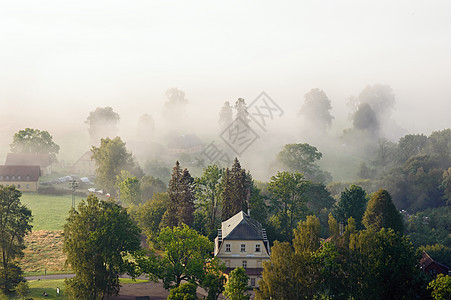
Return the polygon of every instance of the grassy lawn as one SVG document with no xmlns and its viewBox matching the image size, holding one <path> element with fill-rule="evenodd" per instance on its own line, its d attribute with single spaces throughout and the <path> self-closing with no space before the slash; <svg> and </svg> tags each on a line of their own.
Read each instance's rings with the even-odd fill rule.
<svg viewBox="0 0 451 300">
<path fill-rule="evenodd" d="M 63 196 L 57 196 L 41 195 L 33 193 L 24 193 L 21 198 L 21 202 L 31 209 L 34 218 L 33 223 L 33 231 L 25 239 L 26 248 L 24 251 L 24 258 L 20 263 L 25 275 L 43 275 L 45 271 L 49 274 L 66 273 L 71 272 L 64 267 L 65 257 L 62 251 L 63 238 L 62 237 L 62 231 L 72 204 L 72 199 L 71 195 Z M 82 198 L 76 196 L 76 206 Z"/>
<path fill-rule="evenodd" d="M 41 299 L 43 300 L 52 298 L 59 299 L 68 299 L 65 291 L 66 287 L 63 279 L 58 279 L 54 280 L 34 280 L 28 282 L 30 289 L 30 293 L 27 298 L 32 298 L 36 300 Z M 138 280 L 133 281 L 132 279 L 122 279 L 121 277 L 120 281 L 121 285 L 145 282 L 149 282 L 146 280 Z M 58 287 L 60 288 L 60 293 L 58 296 L 55 289 Z M 42 296 L 45 291 L 49 296 Z M 14 297 L 10 298 L 14 300 Z"/>
<path fill-rule="evenodd" d="M 33 231 L 46 230 L 62 230 L 67 218 L 69 210 L 71 209 L 72 203 L 72 195 L 57 196 L 41 195 L 33 193 L 22 193 L 21 202 L 27 206 L 32 212 L 34 219 L 32 223 L 33 227 Z M 75 196 L 76 206 L 82 198 Z"/>
</svg>

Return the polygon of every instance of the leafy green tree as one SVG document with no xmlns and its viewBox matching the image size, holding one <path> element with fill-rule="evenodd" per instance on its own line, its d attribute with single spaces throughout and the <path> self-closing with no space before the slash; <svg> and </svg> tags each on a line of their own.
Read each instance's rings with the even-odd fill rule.
<svg viewBox="0 0 451 300">
<path fill-rule="evenodd" d="M 80 202 L 78 210 L 72 209 L 64 227 L 64 241 L 63 250 L 67 257 L 66 262 L 75 273 L 75 277 L 65 280 L 69 292 L 74 299 L 90 299 L 119 294 L 119 276 L 125 272 L 133 274 L 136 265 L 127 259 L 127 255 L 140 250 L 140 230 L 129 216 L 124 208 L 110 201 L 99 201 L 94 195 L 90 195 L 87 199 Z"/>
<path fill-rule="evenodd" d="M 180 284 L 178 287 L 171 289 L 167 299 L 170 300 L 194 300 L 198 299 L 196 292 L 197 288 L 197 285 L 189 282 L 188 282 Z"/>
<path fill-rule="evenodd" d="M 428 143 L 428 137 L 422 134 L 409 134 L 399 139 L 398 146 L 398 157 L 400 162 L 402 163 L 409 159 L 410 157 L 415 156 L 420 154 L 424 154 L 424 152 Z"/>
<path fill-rule="evenodd" d="M 298 299 L 313 299 L 319 293 L 320 289 L 319 285 L 321 277 L 320 268 L 316 262 L 320 260 L 314 256 L 320 246 L 320 237 L 319 239 L 320 226 L 319 219 L 314 216 L 307 216 L 307 220 L 299 222 L 297 227 L 294 231 L 293 247 L 287 242 L 281 243 L 276 241 L 271 249 L 271 257 L 269 262 L 263 262 L 263 268 L 262 279 L 259 283 L 260 287 L 256 294 L 256 299 L 281 299 L 285 300 Z"/>
<path fill-rule="evenodd" d="M 216 300 L 221 294 L 224 290 L 224 285 L 226 281 L 226 277 L 222 274 L 225 269 L 225 266 L 220 259 L 213 259 L 208 262 L 205 267 L 205 273 L 200 281 L 200 286 L 208 292 L 206 300 Z"/>
<path fill-rule="evenodd" d="M 89 126 L 88 130 L 90 135 L 92 144 L 97 144 L 101 138 L 112 138 L 116 136 L 118 131 L 117 124 L 119 123 L 120 117 L 111 107 L 97 107 L 95 110 L 90 112 L 85 122 Z"/>
<path fill-rule="evenodd" d="M 338 221 L 345 223 L 351 216 L 355 221 L 358 230 L 363 229 L 362 220 L 364 214 L 366 209 L 367 201 L 367 196 L 365 191 L 359 186 L 353 185 L 341 192 L 341 196 L 339 201 L 336 206 L 334 211 L 334 215 Z"/>
<path fill-rule="evenodd" d="M 283 172 L 277 172 L 276 176 L 271 176 L 271 180 L 268 184 L 268 190 L 271 194 L 271 205 L 274 212 L 272 219 L 273 226 L 276 227 L 281 234 L 281 238 L 286 241 L 292 240 L 293 234 L 293 230 L 301 218 L 305 216 L 308 210 L 306 204 L 307 200 L 305 196 L 307 190 L 308 190 L 310 183 L 306 181 L 301 173 L 292 173 L 285 171 Z"/>
<path fill-rule="evenodd" d="M 441 244 L 451 249 L 451 236 L 449 233 L 449 228 L 451 228 L 451 218 L 449 217 L 451 214 L 451 206 L 445 206 L 443 207 L 428 209 L 417 213 L 411 216 L 408 221 L 407 232 L 415 247 L 438 244 Z"/>
<path fill-rule="evenodd" d="M 363 217 L 362 222 L 366 229 L 372 228 L 376 230 L 380 230 L 382 228 L 391 228 L 397 232 L 403 232 L 404 228 L 402 217 L 398 210 L 396 208 L 392 201 L 390 194 L 385 190 L 381 189 L 373 195 L 368 202 L 368 204 Z"/>
<path fill-rule="evenodd" d="M 164 163 L 160 161 L 154 160 L 150 160 L 145 163 L 144 167 L 144 171 L 146 174 L 158 179 L 165 183 L 169 182 L 169 181 L 171 177 L 171 172 L 169 167 Z"/>
<path fill-rule="evenodd" d="M 248 207 L 248 202 L 250 194 L 250 187 L 252 180 L 246 173 L 245 169 L 242 169 L 240 163 L 236 157 L 233 164 L 231 171 L 227 168 L 224 173 L 222 178 L 223 178 L 221 183 L 222 187 L 221 197 L 222 203 L 222 209 L 221 213 L 222 217 L 222 220 L 226 220 L 241 211 L 247 211 Z"/>
<path fill-rule="evenodd" d="M 306 93 L 304 97 L 304 103 L 299 113 L 301 115 L 305 117 L 310 124 L 321 132 L 325 132 L 326 130 L 331 128 L 331 125 L 333 118 L 330 112 L 332 108 L 330 99 L 327 96 L 322 90 L 317 88 L 315 89 L 311 89 L 310 92 Z"/>
<path fill-rule="evenodd" d="M 209 241 L 206 237 L 199 234 L 194 230 L 183 224 L 182 226 L 171 228 L 167 227 L 161 230 L 160 234 L 157 239 L 157 247 L 164 253 L 159 262 L 159 271 L 156 275 L 162 280 L 165 288 L 168 289 L 179 286 L 182 281 L 186 281 L 199 283 L 204 278 L 207 264 L 209 263 L 213 249 L 213 243 Z"/>
<path fill-rule="evenodd" d="M 248 284 L 249 278 L 244 268 L 242 267 L 238 267 L 230 272 L 228 280 L 225 286 L 224 294 L 228 299 L 233 300 L 246 300 L 250 299 L 250 295 L 245 294 L 248 288 Z"/>
<path fill-rule="evenodd" d="M 194 190 L 195 186 L 194 181 L 186 167 L 183 172 L 178 161 L 177 161 L 172 173 L 172 177 L 168 184 L 169 206 L 163 217 L 163 226 L 167 226 L 171 227 L 175 226 L 179 226 L 183 224 L 192 225 L 193 221 L 194 205 Z"/>
<path fill-rule="evenodd" d="M 314 260 L 314 253 L 320 248 L 320 238 L 319 236 L 321 227 L 319 219 L 315 216 L 310 215 L 303 221 L 299 222 L 297 227 L 294 231 L 293 245 L 296 256 L 298 260 L 298 265 L 296 266 L 302 270 L 298 275 L 298 279 L 300 283 L 300 293 L 303 298 L 309 299 L 313 299 L 314 295 L 318 293 L 319 287 L 320 271 Z"/>
<path fill-rule="evenodd" d="M 433 299 L 438 300 L 447 300 L 451 299 L 451 276 L 448 275 L 438 274 L 436 279 L 435 279 L 429 283 L 428 287 L 431 291 L 431 295 Z"/>
<path fill-rule="evenodd" d="M 444 196 L 447 200 L 446 204 L 449 206 L 451 206 L 451 167 L 449 168 L 443 172 L 442 178 L 442 182 L 440 186 L 443 190 L 444 192 Z"/>
<path fill-rule="evenodd" d="M 121 202 L 128 205 L 133 204 L 138 204 L 142 203 L 141 190 L 140 181 L 136 176 L 132 176 L 129 171 L 121 171 L 121 175 L 117 175 L 116 187 L 117 186 L 120 194 L 118 195 Z"/>
<path fill-rule="evenodd" d="M 164 214 L 168 208 L 169 204 L 169 195 L 166 193 L 155 193 L 153 198 L 138 206 L 135 211 L 133 217 L 135 221 L 147 237 L 147 241 L 149 245 L 153 245 L 155 243 L 158 236 L 160 232 L 162 220 Z"/>
<path fill-rule="evenodd" d="M 438 160 L 440 167 L 444 169 L 448 168 L 451 163 L 451 129 L 449 128 L 439 131 L 435 131 L 428 137 L 428 141 L 427 152 Z"/>
<path fill-rule="evenodd" d="M 92 158 L 95 162 L 97 167 L 96 172 L 96 183 L 102 188 L 113 195 L 116 195 L 115 186 L 116 180 L 116 176 L 121 174 L 122 170 L 129 171 L 134 176 L 141 178 L 143 174 L 142 171 L 133 159 L 132 154 L 127 151 L 125 144 L 119 136 L 113 139 L 107 138 L 101 138 L 101 143 L 99 147 L 92 146 Z"/>
<path fill-rule="evenodd" d="M 205 168 L 202 176 L 195 179 L 196 187 L 196 197 L 199 202 L 200 208 L 209 216 L 208 223 L 209 230 L 211 231 L 216 229 L 218 224 L 218 216 L 219 202 L 221 194 L 221 187 L 220 185 L 224 170 L 220 168 L 216 165 L 210 165 Z"/>
<path fill-rule="evenodd" d="M 422 282 L 421 271 L 418 266 L 420 257 L 416 255 L 415 250 L 409 240 L 391 228 L 387 229 L 383 228 L 379 231 L 369 230 L 364 230 L 351 235 L 350 248 L 352 252 L 352 267 L 349 271 L 351 281 L 349 285 L 356 299 L 412 299 L 421 294 L 420 288 L 423 284 Z"/>
<path fill-rule="evenodd" d="M 149 175 L 145 175 L 141 178 L 140 183 L 143 202 L 153 198 L 154 194 L 158 193 L 162 193 L 166 192 L 167 188 L 166 184 L 160 179 L 159 178 L 155 178 Z"/>
<path fill-rule="evenodd" d="M 16 293 L 20 298 L 21 299 L 26 299 L 30 292 L 30 288 L 29 287 L 28 282 L 24 281 L 21 281 L 16 287 L 15 289 Z"/>
<path fill-rule="evenodd" d="M 21 268 L 17 265 L 18 261 L 23 255 L 23 249 L 25 248 L 24 237 L 31 231 L 32 227 L 31 223 L 33 219 L 31 212 L 27 207 L 20 202 L 21 192 L 14 187 L 10 186 L 4 186 L 0 185 L 0 251 L 1 255 L 0 274 L 0 289 L 6 293 L 8 293 L 22 281 L 22 273 Z"/>
<path fill-rule="evenodd" d="M 330 174 L 321 170 L 316 162 L 322 158 L 322 154 L 317 148 L 306 143 L 300 144 L 286 144 L 281 152 L 278 153 L 277 159 L 288 171 L 295 172 L 300 172 L 304 174 L 307 179 L 315 182 L 319 182 L 324 183 L 329 182 L 333 179 Z"/>
<path fill-rule="evenodd" d="M 365 131 L 374 137 L 378 136 L 380 128 L 380 123 L 378 117 L 376 113 L 371 106 L 367 103 L 362 103 L 354 114 L 353 117 L 353 127 L 358 130 Z"/>
<path fill-rule="evenodd" d="M 323 183 L 309 183 L 305 195 L 306 200 L 307 198 L 307 206 L 315 215 L 319 215 L 322 210 L 327 209 L 331 209 L 335 201 L 331 194 Z"/>
<path fill-rule="evenodd" d="M 55 155 L 59 153 L 60 146 L 55 143 L 52 136 L 46 131 L 41 131 L 37 129 L 28 128 L 21 130 L 14 134 L 12 143 L 10 144 L 10 148 L 11 152 L 18 153 L 48 153 L 53 163 L 57 160 Z"/>
<path fill-rule="evenodd" d="M 292 247 L 289 242 L 281 242 L 275 241 L 271 249 L 271 254 L 270 261 L 263 263 L 262 279 L 259 282 L 259 288 L 256 292 L 256 299 L 260 300 L 267 299 L 276 299 L 285 300 L 300 299 L 301 287 L 299 280 L 299 274 L 302 270 L 298 266 L 298 260 L 295 255 Z"/>
</svg>

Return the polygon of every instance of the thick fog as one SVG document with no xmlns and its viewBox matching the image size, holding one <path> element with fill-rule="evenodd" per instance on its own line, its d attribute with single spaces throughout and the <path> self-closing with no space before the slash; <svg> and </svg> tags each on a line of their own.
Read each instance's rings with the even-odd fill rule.
<svg viewBox="0 0 451 300">
<path fill-rule="evenodd" d="M 207 145 L 222 133 L 218 122 L 221 109 L 226 100 L 233 106 L 238 98 L 244 98 L 248 106 L 264 91 L 281 109 L 263 128 L 254 127 L 259 138 L 240 155 L 244 167 L 255 172 L 255 178 L 267 179 L 277 154 L 286 143 L 310 142 L 324 152 L 348 150 L 335 148 L 345 142 L 336 140 L 356 124 L 351 115 L 365 101 L 361 95 L 367 87 L 384 86 L 394 101 L 377 111 L 378 135 L 394 141 L 406 133 L 429 133 L 451 127 L 451 17 L 451 3 L 446 1 L 230 1 L 223 3 L 208 1 L 81 1 L 71 2 L 50 0 L 46 1 L 3 1 L 0 7 L 0 163 L 4 160 L 14 133 L 26 127 L 49 131 L 60 146 L 59 158 L 71 163 L 91 147 L 86 119 L 97 107 L 111 107 L 121 117 L 117 127 L 118 133 L 133 151 L 138 150 L 140 141 L 151 141 L 165 146 L 174 136 L 194 133 Z M 330 98 L 332 121 L 326 137 L 317 134 L 311 123 L 305 122 L 299 113 L 304 103 L 304 95 L 317 87 Z M 165 104 L 170 97 L 165 93 L 172 87 L 184 92 L 185 103 L 180 113 Z M 159 158 L 156 146 L 146 159 Z M 327 140 L 335 140 L 329 146 Z"/>
</svg>

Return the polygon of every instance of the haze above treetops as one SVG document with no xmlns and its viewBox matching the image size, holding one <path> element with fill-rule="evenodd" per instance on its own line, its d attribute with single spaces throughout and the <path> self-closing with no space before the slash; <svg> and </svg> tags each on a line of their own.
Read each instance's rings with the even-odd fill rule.
<svg viewBox="0 0 451 300">
<path fill-rule="evenodd" d="M 284 115 L 268 122 L 267 132 L 258 132 L 259 138 L 240 158 L 244 167 L 263 180 L 268 178 L 268 172 L 256 170 L 264 164 L 270 165 L 285 143 L 310 143 L 324 154 L 338 151 L 336 142 L 325 143 L 343 135 L 343 129 L 352 128 L 348 98 L 359 95 L 368 85 L 382 84 L 392 87 L 395 102 L 387 120 L 399 130 L 388 130 L 385 137 L 395 141 L 406 133 L 429 133 L 450 127 L 451 96 L 451 40 L 449 36 L 451 3 L 444 1 L 425 2 L 421 1 L 372 1 L 368 2 L 348 1 L 337 3 L 333 1 L 242 2 L 215 3 L 174 1 L 162 3 L 83 1 L 70 4 L 52 0 L 37 4 L 32 1 L 0 4 L 0 38 L 7 47 L 0 47 L 0 162 L 5 158 L 14 133 L 27 127 L 49 131 L 61 148 L 59 158 L 71 163 L 90 147 L 86 117 L 97 107 L 111 107 L 120 115 L 119 134 L 126 143 L 140 138 L 136 130 L 139 118 L 147 112 L 155 121 L 155 141 L 166 145 L 169 133 L 181 135 L 195 133 L 207 144 L 219 137 L 219 111 L 226 100 L 233 105 L 238 98 L 244 98 L 248 105 L 264 90 L 284 111 Z M 298 116 L 306 94 L 314 87 L 323 90 L 331 101 L 332 126 L 327 139 L 315 137 Z M 163 115 L 166 90 L 173 87 L 182 90 L 189 101 L 184 118 L 170 125 Z"/>
</svg>

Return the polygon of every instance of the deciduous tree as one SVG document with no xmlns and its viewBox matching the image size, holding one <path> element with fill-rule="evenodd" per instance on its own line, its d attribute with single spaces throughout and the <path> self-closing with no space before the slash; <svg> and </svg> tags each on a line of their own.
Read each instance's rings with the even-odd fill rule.
<svg viewBox="0 0 451 300">
<path fill-rule="evenodd" d="M 220 168 L 216 165 L 210 165 L 205 168 L 202 176 L 195 179 L 196 187 L 196 197 L 199 202 L 199 206 L 205 213 L 205 215 L 209 216 L 208 223 L 208 227 L 210 231 L 212 230 L 216 231 L 218 220 L 218 215 L 219 203 L 221 192 L 221 179 L 223 175 L 224 170 Z"/>
<path fill-rule="evenodd" d="M 345 189 L 341 194 L 340 199 L 336 206 L 334 211 L 334 215 L 338 221 L 345 223 L 351 216 L 356 222 L 357 229 L 363 229 L 362 220 L 366 208 L 367 202 L 367 196 L 365 191 L 359 186 L 355 185 L 351 185 L 350 187 Z"/>
<path fill-rule="evenodd" d="M 121 170 L 129 171 L 131 175 L 141 178 L 143 174 L 141 169 L 134 160 L 132 154 L 127 151 L 125 144 L 119 136 L 113 139 L 107 138 L 101 139 L 101 143 L 99 147 L 92 146 L 92 158 L 95 162 L 97 167 L 96 172 L 96 183 L 107 192 L 113 195 L 116 195 L 115 186 L 116 180 L 116 176 L 121 174 Z"/>
<path fill-rule="evenodd" d="M 129 171 L 121 171 L 121 174 L 117 176 L 116 185 L 120 192 L 119 197 L 121 202 L 128 205 L 132 204 L 136 205 L 142 203 L 141 191 L 140 182 L 136 176 L 132 176 Z"/>
<path fill-rule="evenodd" d="M 22 273 L 21 269 L 17 263 L 19 258 L 23 257 L 23 249 L 25 248 L 24 239 L 25 235 L 31 232 L 32 227 L 31 223 L 33 219 L 31 212 L 27 207 L 20 202 L 21 192 L 14 187 L 10 186 L 4 186 L 0 185 L 0 254 L 1 259 L 0 270 L 0 287 L 5 293 L 9 293 L 22 279 Z"/>
<path fill-rule="evenodd" d="M 295 172 L 299 172 L 304 174 L 307 179 L 316 182 L 326 183 L 331 181 L 332 179 L 330 174 L 321 170 L 316 162 L 322 158 L 322 154 L 317 148 L 306 143 L 300 144 L 286 144 L 281 152 L 278 153 L 277 159 L 288 171 Z"/>
<path fill-rule="evenodd" d="M 328 129 L 330 129 L 333 118 L 330 113 L 331 108 L 331 101 L 323 91 L 317 88 L 311 90 L 304 95 L 304 103 L 301 108 L 299 115 L 304 116 L 310 124 L 309 128 L 314 127 L 320 132 L 324 132 Z"/>
<path fill-rule="evenodd" d="M 78 207 L 78 211 L 72 208 L 64 228 L 64 241 L 63 250 L 67 257 L 66 262 L 75 273 L 75 277 L 66 280 L 66 284 L 73 299 L 96 299 L 100 296 L 111 295 L 117 295 L 120 289 L 119 280 L 120 275 L 127 272 L 133 273 L 135 267 L 133 263 L 127 259 L 127 255 L 140 249 L 140 230 L 122 207 L 110 201 L 100 201 L 93 195 L 89 195 L 86 201 L 82 200 Z"/>
<path fill-rule="evenodd" d="M 160 234 L 157 239 L 157 246 L 164 253 L 159 262 L 159 271 L 157 275 L 163 282 L 165 288 L 168 289 L 179 286 L 183 280 L 199 284 L 204 277 L 207 266 L 211 258 L 211 254 L 213 250 L 213 243 L 209 241 L 206 237 L 199 234 L 194 230 L 185 225 L 171 228 L 167 227 L 161 230 Z"/>
<path fill-rule="evenodd" d="M 451 299 L 451 276 L 447 275 L 439 274 L 437 276 L 434 280 L 429 283 L 428 287 L 431 291 L 431 296 L 436 300 L 446 300 Z"/>
<path fill-rule="evenodd" d="M 112 138 L 116 136 L 118 132 L 117 125 L 119 123 L 120 117 L 113 109 L 112 107 L 97 107 L 95 110 L 90 112 L 85 123 L 89 126 L 88 130 L 90 135 L 92 144 L 97 145 L 101 138 Z"/>
<path fill-rule="evenodd" d="M 362 220 L 363 225 L 368 229 L 371 228 L 375 229 L 377 231 L 383 228 L 392 228 L 394 231 L 402 233 L 404 228 L 402 217 L 398 210 L 396 208 L 392 201 L 390 194 L 385 190 L 381 189 L 371 197 L 369 201 Z"/>
<path fill-rule="evenodd" d="M 224 294 L 228 299 L 233 300 L 247 300 L 251 297 L 245 293 L 247 291 L 249 278 L 245 271 L 244 267 L 238 267 L 230 272 L 229 277 L 225 286 Z"/>
<path fill-rule="evenodd" d="M 53 141 L 53 137 L 46 131 L 41 131 L 37 129 L 27 128 L 14 134 L 12 143 L 10 144 L 10 148 L 12 152 L 17 153 L 48 153 L 50 156 L 52 161 L 55 162 L 56 160 L 56 154 L 58 154 L 60 147 Z"/>
<path fill-rule="evenodd" d="M 305 216 L 308 210 L 306 205 L 307 201 L 305 194 L 309 187 L 310 182 L 305 180 L 303 175 L 300 173 L 292 173 L 285 171 L 283 172 L 277 172 L 276 176 L 271 176 L 271 180 L 268 184 L 268 190 L 271 194 L 272 209 L 274 212 L 272 219 L 272 225 L 277 228 L 281 234 L 281 238 L 285 241 L 290 241 L 293 237 L 293 230 L 301 218 Z"/>
</svg>

